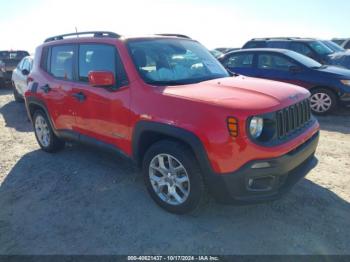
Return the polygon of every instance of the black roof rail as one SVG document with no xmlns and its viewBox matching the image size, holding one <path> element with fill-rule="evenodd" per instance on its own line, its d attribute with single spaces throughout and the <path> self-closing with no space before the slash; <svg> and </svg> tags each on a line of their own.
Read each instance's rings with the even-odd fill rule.
<svg viewBox="0 0 350 262">
<path fill-rule="evenodd" d="M 164 36 L 169 36 L 183 38 L 192 39 L 190 37 L 182 34 L 171 34 L 166 33 L 162 34 L 157 34 L 155 35 Z"/>
<path fill-rule="evenodd" d="M 288 40 L 299 39 L 299 37 L 269 37 L 265 38 L 254 38 L 251 40 L 277 40 L 275 39 Z"/>
<path fill-rule="evenodd" d="M 268 37 L 266 38 L 254 38 L 250 40 L 253 41 L 260 41 L 258 40 L 262 41 L 275 40 L 301 40 L 305 39 L 306 40 L 311 40 L 315 38 L 299 37 Z"/>
<path fill-rule="evenodd" d="M 93 35 L 93 37 L 107 37 L 116 38 L 120 38 L 121 36 L 113 32 L 103 31 L 88 31 L 86 32 L 80 32 L 65 34 L 55 36 L 47 38 L 44 42 L 44 43 L 53 41 L 58 40 L 62 40 L 66 37 L 72 36 L 76 36 L 78 37 L 82 35 Z"/>
</svg>

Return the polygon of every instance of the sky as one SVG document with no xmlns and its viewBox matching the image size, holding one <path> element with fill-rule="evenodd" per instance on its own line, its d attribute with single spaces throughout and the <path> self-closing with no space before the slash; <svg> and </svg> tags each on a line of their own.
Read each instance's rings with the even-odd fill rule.
<svg viewBox="0 0 350 262">
<path fill-rule="evenodd" d="M 248 40 L 255 37 L 292 36 L 328 39 L 335 37 L 350 37 L 349 25 L 350 21 L 350 1 L 346 0 L 246 0 L 165 0 L 126 0 L 122 1 L 114 0 L 58 0 L 54 1 L 46 0 L 0 0 L 0 50 L 18 49 L 27 50 L 31 53 L 35 52 L 35 47 L 39 45 L 48 37 L 55 35 L 74 32 L 76 27 L 80 31 L 102 30 L 111 31 L 124 35 L 132 35 L 160 33 L 174 33 L 185 34 L 199 41 L 210 49 L 221 47 L 240 47 Z"/>
</svg>

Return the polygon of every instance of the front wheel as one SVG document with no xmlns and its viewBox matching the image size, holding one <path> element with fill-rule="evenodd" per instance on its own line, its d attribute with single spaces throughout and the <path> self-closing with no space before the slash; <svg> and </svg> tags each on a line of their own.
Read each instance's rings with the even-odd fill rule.
<svg viewBox="0 0 350 262">
<path fill-rule="evenodd" d="M 143 170 L 145 182 L 148 191 L 155 202 L 167 211 L 178 214 L 182 214 L 194 211 L 203 203 L 206 196 L 205 187 L 198 163 L 193 154 L 186 146 L 180 143 L 166 140 L 158 142 L 152 146 L 147 152 L 144 158 L 143 165 Z"/>
<path fill-rule="evenodd" d="M 311 91 L 310 104 L 311 109 L 314 114 L 321 115 L 325 115 L 333 111 L 337 106 L 337 99 L 335 95 L 332 91 L 323 88 L 319 88 Z"/>
<path fill-rule="evenodd" d="M 63 148 L 65 144 L 65 142 L 64 141 L 59 139 L 54 133 L 50 123 L 45 113 L 41 110 L 37 110 L 34 114 L 33 119 L 34 130 L 36 138 L 38 143 L 42 149 L 43 150 L 50 153 L 55 152 Z"/>
</svg>

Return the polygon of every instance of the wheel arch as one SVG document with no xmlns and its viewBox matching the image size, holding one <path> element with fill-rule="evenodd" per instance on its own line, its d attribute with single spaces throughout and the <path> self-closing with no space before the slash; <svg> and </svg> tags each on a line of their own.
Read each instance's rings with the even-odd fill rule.
<svg viewBox="0 0 350 262">
<path fill-rule="evenodd" d="M 332 87 L 328 86 L 316 85 L 318 86 L 315 86 L 309 89 L 309 90 L 312 94 L 312 91 L 319 89 L 325 89 L 331 92 L 335 95 L 338 100 L 339 98 L 339 97 L 338 93 L 337 88 Z"/>
<path fill-rule="evenodd" d="M 132 139 L 133 158 L 139 167 L 142 163 L 144 155 L 150 146 L 155 143 L 159 141 L 167 139 L 180 142 L 184 144 L 192 151 L 198 162 L 202 170 L 203 171 L 208 170 L 212 170 L 208 157 L 205 150 L 204 146 L 200 140 L 193 132 L 177 127 L 166 124 L 148 121 L 139 121 L 135 126 Z"/>
<path fill-rule="evenodd" d="M 26 100 L 27 100 L 26 104 L 27 110 L 28 115 L 31 121 L 33 121 L 33 117 L 36 110 L 42 110 L 46 115 L 49 120 L 53 130 L 55 134 L 57 134 L 55 128 L 55 126 L 52 121 L 48 110 L 44 102 L 38 99 L 31 97 L 27 97 Z"/>
</svg>

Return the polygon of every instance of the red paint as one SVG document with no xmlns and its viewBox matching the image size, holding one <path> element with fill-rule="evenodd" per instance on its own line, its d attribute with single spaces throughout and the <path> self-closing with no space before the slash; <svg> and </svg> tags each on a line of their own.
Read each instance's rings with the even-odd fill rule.
<svg viewBox="0 0 350 262">
<path fill-rule="evenodd" d="M 71 129 L 117 146 L 128 155 L 132 156 L 132 135 L 136 123 L 141 120 L 146 120 L 163 123 L 185 129 L 196 135 L 202 142 L 214 171 L 218 173 L 233 172 L 251 160 L 279 157 L 296 148 L 320 129 L 317 122 L 306 131 L 296 138 L 281 145 L 273 147 L 263 147 L 254 143 L 247 137 L 246 122 L 248 117 L 281 109 L 309 97 L 309 92 L 302 88 L 291 84 L 245 77 L 231 77 L 182 86 L 157 87 L 146 84 L 140 77 L 127 50 L 124 40 L 107 38 L 80 38 L 76 39 L 60 40 L 59 43 L 105 43 L 113 45 L 117 48 L 125 68 L 130 84 L 115 91 L 111 91 L 105 88 L 93 87 L 94 85 L 111 83 L 111 76 L 106 72 L 94 72 L 89 75 L 90 84 L 55 79 L 50 75 L 44 72 L 39 66 L 43 46 L 37 47 L 33 71 L 30 77 L 41 86 L 49 83 L 53 91 L 45 93 L 39 88 L 37 93 L 26 92 L 26 97 L 33 96 L 45 102 L 52 120 L 56 129 Z M 238 121 L 238 137 L 234 138 L 229 135 L 226 119 L 230 116 L 235 117 Z M 83 92 L 87 98 L 83 103 L 78 102 L 72 95 L 79 92 Z M 288 96 L 298 94 L 298 100 L 291 100 Z M 52 45 L 58 43 L 54 41 L 43 45 Z"/>
<path fill-rule="evenodd" d="M 115 84 L 115 78 L 113 72 L 103 71 L 90 71 L 88 75 L 89 82 L 91 86 L 99 87 L 112 86 Z"/>
</svg>

